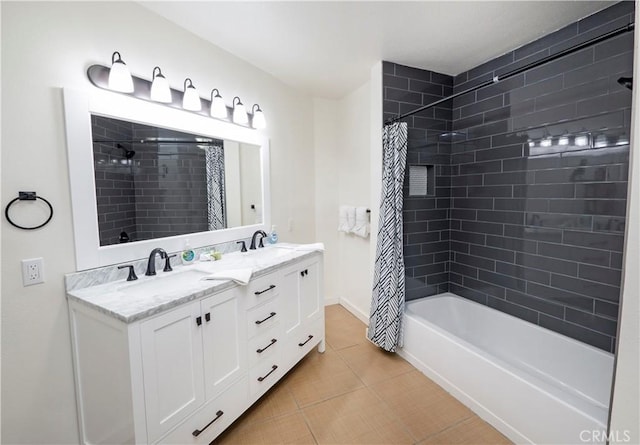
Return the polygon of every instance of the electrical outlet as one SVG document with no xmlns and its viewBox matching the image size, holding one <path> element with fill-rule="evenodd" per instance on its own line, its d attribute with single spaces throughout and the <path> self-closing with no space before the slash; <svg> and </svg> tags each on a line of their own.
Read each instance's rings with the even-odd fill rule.
<svg viewBox="0 0 640 445">
<path fill-rule="evenodd" d="M 22 270 L 23 286 L 27 286 L 42 283 L 44 282 L 43 258 L 35 258 L 31 259 L 21 260 L 22 266 Z"/>
</svg>

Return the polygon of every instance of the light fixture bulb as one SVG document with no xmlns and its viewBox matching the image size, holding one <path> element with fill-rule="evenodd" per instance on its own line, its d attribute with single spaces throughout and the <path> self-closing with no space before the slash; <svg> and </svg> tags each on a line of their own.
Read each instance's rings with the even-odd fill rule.
<svg viewBox="0 0 640 445">
<path fill-rule="evenodd" d="M 183 109 L 191 111 L 201 111 L 201 101 L 196 89 L 192 82 L 190 78 L 186 78 L 184 82 L 183 107 Z"/>
<path fill-rule="evenodd" d="M 244 106 L 237 95 L 233 100 L 233 122 L 237 124 L 248 124 L 248 116 Z M 237 103 L 235 102 L 237 98 Z"/>
<path fill-rule="evenodd" d="M 112 55 L 112 65 L 109 72 L 108 87 L 110 90 L 127 93 L 132 93 L 134 89 L 133 81 L 130 73 L 126 65 L 122 59 L 120 53 L 116 51 Z"/>
<path fill-rule="evenodd" d="M 258 129 L 262 129 L 266 128 L 266 121 L 263 112 L 258 104 L 254 104 L 252 108 L 253 117 L 252 120 L 252 124 L 253 128 Z"/>
<path fill-rule="evenodd" d="M 587 146 L 589 142 L 588 136 L 584 135 L 580 136 L 577 136 L 575 139 L 575 145 L 580 146 Z"/>
<path fill-rule="evenodd" d="M 172 98 L 170 88 L 167 80 L 162 73 L 160 68 L 156 66 L 153 70 L 152 79 L 152 83 L 150 93 L 150 97 L 152 101 L 164 103 L 172 103 Z"/>
<path fill-rule="evenodd" d="M 228 115 L 227 114 L 227 109 L 223 99 L 218 90 L 215 87 L 211 92 L 211 100 L 210 115 L 215 118 L 226 119 Z M 216 93 L 214 97 L 214 92 Z"/>
<path fill-rule="evenodd" d="M 602 134 L 601 134 L 596 137 L 594 145 L 596 148 L 600 148 L 608 146 L 608 143 L 606 135 Z"/>
</svg>

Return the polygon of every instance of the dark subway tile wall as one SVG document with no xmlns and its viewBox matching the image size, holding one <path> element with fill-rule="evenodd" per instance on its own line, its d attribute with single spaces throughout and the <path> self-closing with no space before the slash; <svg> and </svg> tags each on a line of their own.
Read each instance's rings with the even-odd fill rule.
<svg viewBox="0 0 640 445">
<path fill-rule="evenodd" d="M 618 77 L 632 74 L 633 36 L 628 33 L 526 72 L 501 83 L 483 88 L 453 101 L 453 128 L 466 135 L 466 139 L 452 143 L 452 169 L 459 174 L 452 177 L 451 225 L 459 224 L 463 232 L 452 232 L 450 275 L 453 292 L 608 351 L 614 350 L 620 288 L 620 256 L 622 252 L 627 190 L 629 118 L 632 94 L 617 83 Z M 460 75 L 454 79 L 454 91 L 461 91 L 490 78 L 633 21 L 633 2 L 622 2 Z M 587 146 L 580 146 L 575 140 L 586 136 Z"/>
<path fill-rule="evenodd" d="M 132 141 L 119 143 L 127 150 L 135 150 L 135 155 L 128 160 L 125 151 L 112 142 L 94 142 L 94 160 L 100 245 L 118 244 L 121 232 L 126 232 L 131 241 L 199 232 L 208 230 L 207 207 L 207 189 L 205 159 L 204 151 L 191 144 L 154 144 L 134 142 L 149 137 L 179 138 L 183 134 L 92 115 L 92 131 L 95 140 Z"/>
<path fill-rule="evenodd" d="M 126 158 L 123 150 L 118 148 L 115 143 L 104 143 L 96 142 L 93 147 L 96 193 L 100 246 L 115 244 L 119 242 L 121 232 L 125 231 L 132 240 L 136 235 L 134 180 L 130 164 Z M 95 140 L 130 140 L 133 136 L 133 124 L 92 115 L 92 133 Z"/>
<path fill-rule="evenodd" d="M 450 186 L 451 138 L 445 134 L 451 130 L 451 105 L 446 103 L 441 106 L 430 108 L 405 119 L 408 125 L 407 173 L 405 177 L 404 200 L 404 249 L 407 299 L 413 299 L 448 291 L 449 275 L 449 254 L 450 250 L 449 229 Z M 384 121 L 452 94 L 453 80 L 450 76 L 387 62 L 383 62 L 383 97 Z M 433 165 L 436 176 L 435 195 L 420 197 L 409 196 L 408 181 L 409 165 Z"/>
<path fill-rule="evenodd" d="M 404 207 L 404 242 L 408 300 L 449 291 L 608 351 L 614 351 L 618 311 L 624 234 L 629 148 L 631 93 L 617 83 L 618 77 L 632 75 L 633 35 L 628 33 L 502 81 L 476 90 L 405 119 L 409 126 L 408 164 L 434 164 L 436 168 L 436 196 L 423 198 L 409 197 L 405 186 Z M 634 2 L 622 2 L 454 77 L 387 62 L 383 63 L 384 121 L 454 92 L 458 92 L 634 21 Z"/>
<path fill-rule="evenodd" d="M 188 233 L 202 232 L 208 230 L 207 207 L 207 189 L 205 159 L 205 152 L 192 144 L 139 144 L 133 144 L 136 151 L 136 159 L 141 153 L 134 176 L 136 191 L 136 218 L 138 240 L 171 236 Z M 137 125 L 134 128 L 134 138 L 155 137 L 174 139 L 184 138 L 183 134 L 169 130 Z"/>
</svg>

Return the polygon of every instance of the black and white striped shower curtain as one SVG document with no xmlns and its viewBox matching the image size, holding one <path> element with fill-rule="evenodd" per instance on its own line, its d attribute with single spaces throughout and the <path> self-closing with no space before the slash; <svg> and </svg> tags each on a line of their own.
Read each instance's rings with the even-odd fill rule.
<svg viewBox="0 0 640 445">
<path fill-rule="evenodd" d="M 224 152 L 222 143 L 207 147 L 205 151 L 206 163 L 207 191 L 208 209 L 208 230 L 214 230 L 226 228 L 225 195 L 225 179 Z"/>
<path fill-rule="evenodd" d="M 405 298 L 405 277 L 403 253 L 403 187 L 407 149 L 407 124 L 403 122 L 386 125 L 383 131 L 383 173 L 379 223 L 370 318 L 367 336 L 373 343 L 390 352 L 394 352 L 397 346 L 402 346 L 402 322 Z"/>
</svg>

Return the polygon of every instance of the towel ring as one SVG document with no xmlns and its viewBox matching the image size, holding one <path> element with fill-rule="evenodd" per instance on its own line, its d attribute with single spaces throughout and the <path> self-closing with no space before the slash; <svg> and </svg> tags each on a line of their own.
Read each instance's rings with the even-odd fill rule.
<svg viewBox="0 0 640 445">
<path fill-rule="evenodd" d="M 25 230 L 34 230 L 42 227 L 49 223 L 52 218 L 53 214 L 53 208 L 50 202 L 44 198 L 36 195 L 36 192 L 26 192 L 20 191 L 18 197 L 11 200 L 8 204 L 5 209 L 5 216 L 8 222 L 12 225 L 18 228 Z M 46 203 L 49 208 L 50 213 L 47 219 L 41 224 L 36 226 L 28 227 L 22 226 L 12 221 L 9 215 L 9 210 L 12 204 L 13 204 L 17 201 L 36 201 L 34 200 L 39 199 Z"/>
</svg>

